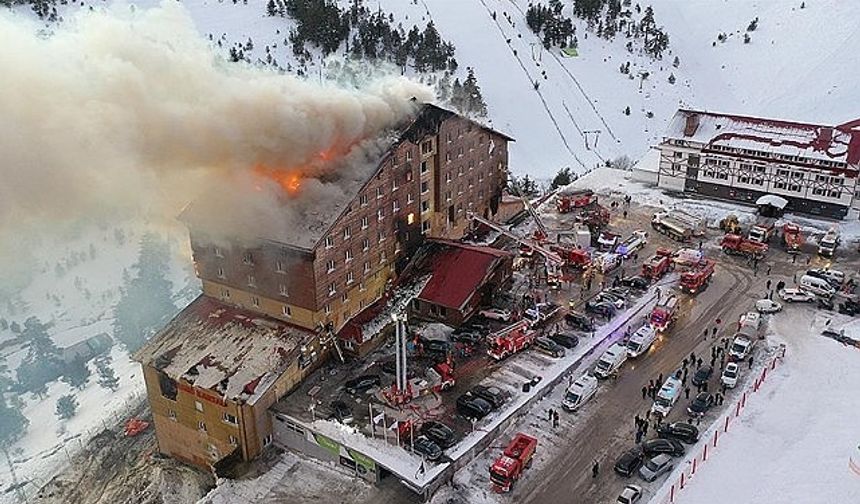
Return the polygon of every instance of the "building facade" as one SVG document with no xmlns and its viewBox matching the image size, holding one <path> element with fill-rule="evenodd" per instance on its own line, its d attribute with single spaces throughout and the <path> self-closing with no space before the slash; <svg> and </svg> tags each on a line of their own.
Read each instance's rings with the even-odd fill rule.
<svg viewBox="0 0 860 504">
<path fill-rule="evenodd" d="M 714 198 L 738 201 L 753 204 L 761 195 L 772 194 L 781 196 L 789 202 L 786 210 L 842 219 L 847 215 L 849 209 L 857 205 L 857 182 L 860 169 L 860 121 L 834 126 L 826 126 L 681 109 L 675 114 L 659 147 L 660 155 L 657 177 L 657 186 L 668 190 L 692 193 Z"/>
</svg>

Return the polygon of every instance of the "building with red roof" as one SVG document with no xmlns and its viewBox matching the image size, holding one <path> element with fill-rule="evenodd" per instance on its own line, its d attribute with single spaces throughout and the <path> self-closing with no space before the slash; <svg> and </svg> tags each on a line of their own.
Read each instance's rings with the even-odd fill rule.
<svg viewBox="0 0 860 504">
<path fill-rule="evenodd" d="M 769 194 L 780 196 L 789 202 L 785 210 L 843 219 L 855 204 L 858 174 L 860 170 L 860 119 L 835 126 L 679 109 L 669 124 L 663 140 L 658 146 L 661 153 L 657 176 L 657 185 L 668 190 L 693 193 L 709 197 L 752 203 Z"/>
</svg>

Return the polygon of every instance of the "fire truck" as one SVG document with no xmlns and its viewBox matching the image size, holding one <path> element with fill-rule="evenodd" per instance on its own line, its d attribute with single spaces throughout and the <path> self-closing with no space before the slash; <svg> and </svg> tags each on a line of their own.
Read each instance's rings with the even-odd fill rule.
<svg viewBox="0 0 860 504">
<path fill-rule="evenodd" d="M 642 276 L 651 280 L 655 280 L 660 278 L 670 270 L 673 264 L 672 259 L 673 254 L 671 250 L 664 248 L 658 248 L 655 255 L 648 259 L 642 266 Z"/>
<path fill-rule="evenodd" d="M 493 333 L 488 336 L 489 346 L 487 351 L 489 356 L 498 361 L 499 361 L 526 348 L 532 344 L 537 336 L 537 332 L 531 329 L 529 320 L 524 319 Z"/>
<path fill-rule="evenodd" d="M 793 254 L 799 253 L 801 248 L 804 243 L 804 238 L 801 229 L 798 225 L 791 223 L 785 223 L 783 226 L 783 238 L 786 249 L 788 253 Z"/>
<path fill-rule="evenodd" d="M 693 294 L 697 293 L 706 288 L 714 272 L 715 262 L 711 259 L 705 259 L 697 265 L 681 274 L 680 285 L 681 290 Z"/>
<path fill-rule="evenodd" d="M 609 252 L 615 249 L 620 239 L 620 235 L 609 231 L 603 231 L 598 238 L 598 247 L 600 250 Z"/>
<path fill-rule="evenodd" d="M 667 329 L 675 322 L 678 300 L 676 296 L 671 295 L 659 302 L 652 310 L 648 319 L 649 323 L 654 330 L 659 332 Z"/>
<path fill-rule="evenodd" d="M 518 432 L 499 458 L 490 466 L 490 479 L 494 490 L 498 492 L 509 492 L 515 483 L 521 476 L 524 470 L 530 465 L 537 446 L 537 438 Z"/>
<path fill-rule="evenodd" d="M 590 253 L 584 249 L 567 247 L 560 245 L 552 245 L 548 248 L 557 254 L 564 262 L 566 266 L 578 269 L 586 269 L 591 263 Z"/>
<path fill-rule="evenodd" d="M 560 213 L 568 213 L 574 211 L 575 209 L 587 207 L 597 202 L 597 197 L 591 190 L 583 189 L 564 192 L 559 194 L 556 201 L 557 211 Z"/>
<path fill-rule="evenodd" d="M 734 255 L 741 255 L 747 257 L 761 258 L 768 252 L 768 245 L 754 241 L 749 240 L 740 235 L 726 234 L 721 242 L 721 247 L 724 253 Z"/>
<path fill-rule="evenodd" d="M 593 208 L 588 209 L 581 212 L 577 215 L 577 221 L 585 224 L 593 235 L 597 235 L 599 231 L 606 227 L 609 223 L 611 215 L 608 209 L 596 203 Z"/>
<path fill-rule="evenodd" d="M 749 240 L 761 243 L 768 243 L 775 232 L 775 225 L 776 219 L 768 217 L 760 217 L 750 229 L 748 236 Z"/>
</svg>

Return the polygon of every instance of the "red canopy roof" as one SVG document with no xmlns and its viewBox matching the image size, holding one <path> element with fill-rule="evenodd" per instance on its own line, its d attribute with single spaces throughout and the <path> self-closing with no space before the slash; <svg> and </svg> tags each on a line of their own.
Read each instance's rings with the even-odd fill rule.
<svg viewBox="0 0 860 504">
<path fill-rule="evenodd" d="M 487 276 L 491 273 L 494 266 L 499 259 L 511 254 L 495 248 L 468 245 L 449 241 L 436 240 L 448 246 L 436 253 L 429 261 L 432 276 L 419 295 L 417 299 L 452 309 L 460 309 L 479 288 Z"/>
</svg>

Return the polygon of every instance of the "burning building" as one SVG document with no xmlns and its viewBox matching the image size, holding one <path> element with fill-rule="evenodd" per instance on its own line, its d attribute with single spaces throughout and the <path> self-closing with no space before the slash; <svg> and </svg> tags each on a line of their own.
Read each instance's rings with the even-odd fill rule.
<svg viewBox="0 0 860 504">
<path fill-rule="evenodd" d="M 189 228 L 195 266 L 204 292 L 136 355 L 142 364 L 161 451 L 198 465 L 212 465 L 230 456 L 246 460 L 255 457 L 271 439 L 272 427 L 268 406 L 291 390 L 327 356 L 332 338 L 350 319 L 380 300 L 426 238 L 460 238 L 468 228 L 470 212 L 490 219 L 496 214 L 507 178 L 507 144 L 512 138 L 437 106 L 425 104 L 400 128 L 389 133 L 367 169 L 306 179 L 292 171 L 258 168 L 257 175 L 274 180 L 286 193 L 309 191 L 329 178 L 338 178 L 337 189 L 302 199 L 280 223 L 254 228 L 254 240 L 213 240 L 205 224 L 209 206 L 196 201 L 180 216 Z M 346 340 L 344 345 L 363 343 Z"/>
</svg>

